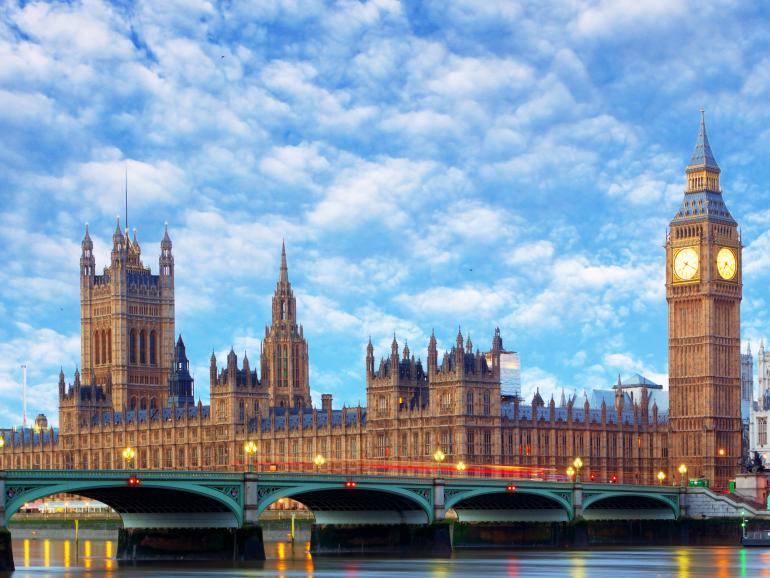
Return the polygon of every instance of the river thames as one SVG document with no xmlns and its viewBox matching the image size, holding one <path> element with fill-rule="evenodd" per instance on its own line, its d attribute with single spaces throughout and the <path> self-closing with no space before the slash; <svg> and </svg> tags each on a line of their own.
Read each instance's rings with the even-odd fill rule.
<svg viewBox="0 0 770 578">
<path fill-rule="evenodd" d="M 659 577 L 693 578 L 770 577 L 770 549 L 744 549 L 740 547 L 709 547 L 627 548 L 580 550 L 460 550 L 449 558 L 384 558 L 312 557 L 307 551 L 307 543 L 266 543 L 267 561 L 238 566 L 221 563 L 194 563 L 139 566 L 119 566 L 114 558 L 116 543 L 110 540 L 82 540 L 76 552 L 74 540 L 40 539 L 14 540 L 14 552 L 17 569 L 14 578 L 54 576 L 58 577 L 117 576 L 122 578 L 155 576 L 172 577 L 197 576 L 245 576 L 370 578 L 374 577 L 429 576 L 436 578 L 464 577 L 483 578 L 492 576 L 523 577 L 563 576 L 573 578 L 604 577 L 608 578 Z"/>
</svg>

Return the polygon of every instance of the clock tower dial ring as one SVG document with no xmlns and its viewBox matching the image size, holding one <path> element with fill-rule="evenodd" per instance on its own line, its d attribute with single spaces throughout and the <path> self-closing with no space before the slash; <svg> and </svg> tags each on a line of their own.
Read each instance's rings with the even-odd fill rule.
<svg viewBox="0 0 770 578">
<path fill-rule="evenodd" d="M 724 247 L 719 250 L 717 257 L 717 269 L 721 277 L 726 280 L 732 280 L 735 276 L 737 269 L 736 259 L 733 251 L 726 247 Z"/>
<path fill-rule="evenodd" d="M 674 259 L 673 267 L 675 275 L 679 280 L 688 281 L 693 280 L 697 275 L 699 267 L 699 256 L 697 251 L 692 247 L 686 247 L 676 252 Z"/>
</svg>

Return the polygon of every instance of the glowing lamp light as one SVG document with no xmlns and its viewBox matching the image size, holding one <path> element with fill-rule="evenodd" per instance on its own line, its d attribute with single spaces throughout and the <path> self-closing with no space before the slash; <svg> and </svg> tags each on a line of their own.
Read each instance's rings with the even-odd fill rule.
<svg viewBox="0 0 770 578">
<path fill-rule="evenodd" d="M 617 483 L 618 480 L 617 475 L 613 474 L 612 474 L 610 478 L 610 483 Z"/>
<path fill-rule="evenodd" d="M 574 468 L 578 471 L 582 468 L 583 464 L 583 462 L 581 458 L 580 457 L 576 457 L 573 463 Z"/>
<path fill-rule="evenodd" d="M 659 471 L 656 476 L 660 484 L 662 485 L 666 477 L 666 475 L 663 471 Z"/>
<path fill-rule="evenodd" d="M 134 476 L 130 476 L 127 481 L 129 487 L 138 487 L 141 483 L 141 481 L 138 477 Z"/>
<path fill-rule="evenodd" d="M 316 467 L 319 468 L 323 465 L 324 465 L 326 461 L 324 457 L 320 454 L 316 455 L 313 461 Z"/>
<path fill-rule="evenodd" d="M 678 469 L 678 470 L 681 475 L 685 475 L 687 472 L 687 468 L 685 464 L 681 464 Z"/>
<path fill-rule="evenodd" d="M 5 443 L 4 437 L 0 437 L 0 449 L 2 449 L 4 447 Z"/>
<path fill-rule="evenodd" d="M 723 448 L 719 448 L 718 450 L 718 454 L 720 457 L 724 457 L 726 453 L 725 449 Z"/>
<path fill-rule="evenodd" d="M 357 484 L 357 482 L 353 480 L 347 480 L 344 485 L 346 486 L 344 487 L 348 489 L 352 489 L 356 488 Z"/>
<path fill-rule="evenodd" d="M 573 478 L 575 474 L 575 469 L 572 467 L 574 466 L 569 466 L 566 470 L 566 472 L 569 478 Z"/>
<path fill-rule="evenodd" d="M 441 463 L 445 460 L 446 456 L 442 450 L 438 449 L 434 452 L 433 457 L 436 462 L 440 464 Z"/>
<path fill-rule="evenodd" d="M 594 472 L 591 472 L 590 477 L 590 481 L 595 481 L 595 477 L 596 477 Z"/>
<path fill-rule="evenodd" d="M 458 472 L 462 472 L 466 470 L 466 464 L 463 462 L 461 461 L 456 464 L 456 469 Z"/>
<path fill-rule="evenodd" d="M 132 461 L 135 457 L 136 453 L 134 449 L 130 447 L 127 447 L 123 450 L 122 455 L 123 459 L 127 461 Z"/>
</svg>

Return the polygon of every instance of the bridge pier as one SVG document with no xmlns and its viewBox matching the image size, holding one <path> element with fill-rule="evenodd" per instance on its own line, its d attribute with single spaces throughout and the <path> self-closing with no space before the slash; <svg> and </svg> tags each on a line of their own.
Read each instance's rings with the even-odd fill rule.
<svg viewBox="0 0 770 578">
<path fill-rule="evenodd" d="M 311 554 L 316 555 L 366 554 L 394 554 L 440 556 L 449 556 L 452 551 L 452 525 L 443 522 L 424 525 L 409 524 L 391 525 L 325 525 L 313 524 L 311 531 Z"/>
<path fill-rule="evenodd" d="M 242 528 L 187 528 L 183 529 L 163 528 L 147 529 L 137 528 L 119 529 L 117 552 L 117 560 L 122 563 L 131 562 L 194 560 L 249 561 L 263 561 L 265 557 L 261 526 L 247 526 Z"/>
</svg>

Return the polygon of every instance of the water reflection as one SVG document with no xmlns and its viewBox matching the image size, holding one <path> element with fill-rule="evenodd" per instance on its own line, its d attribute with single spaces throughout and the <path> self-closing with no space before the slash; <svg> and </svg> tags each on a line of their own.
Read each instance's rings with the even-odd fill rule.
<svg viewBox="0 0 770 578">
<path fill-rule="evenodd" d="M 231 564 L 170 564 L 159 566 L 119 566 L 115 560 L 116 549 L 114 541 L 84 540 L 79 544 L 80 556 L 74 540 L 38 539 L 20 539 L 14 541 L 17 569 L 14 578 L 40 578 L 47 567 L 63 577 L 82 578 L 98 573 L 105 577 L 128 578 L 172 577 L 209 575 L 222 576 L 304 578 L 356 578 L 430 576 L 437 578 L 535 577 L 566 576 L 572 578 L 629 578 L 659 576 L 673 576 L 678 578 L 745 577 L 770 576 L 770 549 L 743 549 L 735 547 L 693 548 L 640 548 L 593 550 L 458 551 L 450 558 L 436 559 L 392 557 L 313 557 L 308 553 L 308 542 L 266 544 L 267 562 L 239 566 Z"/>
</svg>

